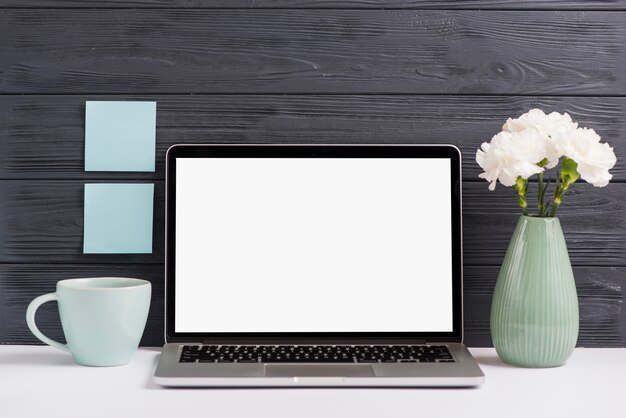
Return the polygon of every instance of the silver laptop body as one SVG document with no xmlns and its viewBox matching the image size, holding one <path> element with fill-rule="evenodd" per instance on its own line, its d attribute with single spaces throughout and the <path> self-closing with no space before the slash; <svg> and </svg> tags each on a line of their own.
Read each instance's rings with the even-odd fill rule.
<svg viewBox="0 0 626 418">
<path fill-rule="evenodd" d="M 462 342 L 461 156 L 457 147 L 446 145 L 175 145 L 168 150 L 166 168 L 166 269 L 165 344 L 154 375 L 155 383 L 165 386 L 248 387 L 256 386 L 289 387 L 477 386 L 483 382 L 485 376 Z"/>
</svg>

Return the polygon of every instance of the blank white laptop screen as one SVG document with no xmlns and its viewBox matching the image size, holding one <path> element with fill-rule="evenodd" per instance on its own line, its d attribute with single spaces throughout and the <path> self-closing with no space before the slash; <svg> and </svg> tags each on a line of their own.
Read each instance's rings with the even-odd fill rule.
<svg viewBox="0 0 626 418">
<path fill-rule="evenodd" d="M 176 164 L 175 332 L 264 332 L 452 332 L 452 250 L 450 176 L 450 159 L 442 158 L 178 158 Z"/>
</svg>

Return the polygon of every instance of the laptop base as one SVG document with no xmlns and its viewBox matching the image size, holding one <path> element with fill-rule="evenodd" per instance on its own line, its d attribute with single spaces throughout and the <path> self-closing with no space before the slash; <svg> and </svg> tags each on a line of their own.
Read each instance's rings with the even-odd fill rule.
<svg viewBox="0 0 626 418">
<path fill-rule="evenodd" d="M 160 385 L 170 387 L 468 387 L 480 385 L 484 380 L 484 375 L 464 344 L 450 343 L 445 344 L 456 361 L 452 363 L 376 363 L 372 364 L 318 363 L 258 363 L 254 364 L 218 363 L 179 363 L 181 349 L 183 344 L 177 343 L 165 344 L 153 380 Z"/>
</svg>

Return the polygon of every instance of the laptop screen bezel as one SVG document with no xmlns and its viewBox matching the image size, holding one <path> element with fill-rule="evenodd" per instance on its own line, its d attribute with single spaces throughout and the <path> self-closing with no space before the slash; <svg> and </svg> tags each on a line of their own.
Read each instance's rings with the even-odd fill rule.
<svg viewBox="0 0 626 418">
<path fill-rule="evenodd" d="M 449 145 L 312 145 L 246 145 L 220 144 L 192 145 L 180 144 L 168 148 L 166 159 L 166 228 L 165 239 L 166 243 L 165 276 L 166 283 L 165 324 L 165 342 L 189 342 L 250 344 L 271 343 L 291 344 L 322 343 L 419 343 L 432 341 L 445 342 L 463 342 L 462 265 L 462 244 L 461 153 L 455 146 Z M 235 333 L 175 332 L 175 287 L 176 176 L 176 158 L 446 158 L 450 159 L 450 179 L 452 247 L 452 332 L 410 332 L 296 333 Z"/>
</svg>

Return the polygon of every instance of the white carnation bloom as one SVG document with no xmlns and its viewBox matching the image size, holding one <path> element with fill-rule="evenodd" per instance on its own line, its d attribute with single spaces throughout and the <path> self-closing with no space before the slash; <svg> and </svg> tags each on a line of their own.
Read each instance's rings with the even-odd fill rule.
<svg viewBox="0 0 626 418">
<path fill-rule="evenodd" d="M 577 170 L 580 174 L 581 178 L 596 187 L 602 187 L 606 186 L 613 176 L 608 172 L 616 163 L 616 157 L 612 147 L 605 143 L 600 142 L 601 138 L 593 129 L 579 128 L 570 132 L 563 132 L 556 134 L 552 140 L 552 145 L 560 154 L 572 159 L 578 164 Z"/>
<path fill-rule="evenodd" d="M 539 131 L 535 129 L 528 129 L 518 132 L 501 132 L 493 137 L 490 143 L 485 142 L 477 152 L 476 161 L 485 171 L 478 176 L 490 182 L 489 189 L 494 190 L 498 180 L 505 186 L 514 186 L 516 179 L 520 176 L 525 179 L 537 173 L 543 172 L 545 170 L 537 165 L 545 156 L 547 143 Z"/>
<path fill-rule="evenodd" d="M 565 113 L 562 114 L 555 112 L 546 115 L 541 109 L 533 109 L 516 119 L 509 118 L 503 126 L 503 131 L 510 132 L 522 132 L 527 129 L 535 129 L 543 135 L 545 140 L 549 140 L 552 137 L 561 133 L 567 133 L 577 129 L 577 123 L 573 122 L 569 114 Z M 561 156 L 557 148 L 548 145 L 545 149 L 547 153 L 543 156 L 549 161 L 545 168 L 549 169 L 555 167 L 558 163 Z"/>
<path fill-rule="evenodd" d="M 577 123 L 573 122 L 569 114 L 565 113 L 562 114 L 555 112 L 546 115 L 541 109 L 533 109 L 516 119 L 509 118 L 501 130 L 509 132 L 520 132 L 526 129 L 531 128 L 537 129 L 541 133 L 547 136 L 551 136 L 555 132 L 565 130 L 577 129 Z"/>
</svg>

